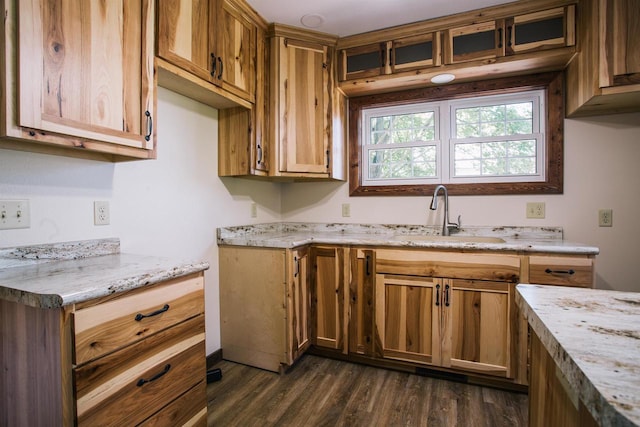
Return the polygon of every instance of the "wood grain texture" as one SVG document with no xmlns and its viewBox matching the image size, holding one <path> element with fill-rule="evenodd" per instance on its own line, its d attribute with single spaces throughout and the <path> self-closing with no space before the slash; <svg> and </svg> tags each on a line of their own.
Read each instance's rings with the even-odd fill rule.
<svg viewBox="0 0 640 427">
<path fill-rule="evenodd" d="M 309 248 L 306 247 L 287 251 L 287 286 L 286 290 L 287 296 L 287 365 L 292 365 L 296 359 L 298 359 L 311 344 L 312 340 L 311 311 L 312 301 Z"/>
<path fill-rule="evenodd" d="M 124 297 L 95 306 L 79 310 L 74 313 L 75 343 L 75 363 L 79 365 L 144 338 L 204 312 L 204 289 L 202 276 L 179 281 L 144 292 Z M 139 321 L 135 320 L 137 314 L 148 315 L 162 309 L 167 305 L 168 309 L 162 313 L 151 317 L 143 318 Z"/>
<path fill-rule="evenodd" d="M 299 426 L 302 419 L 305 425 L 360 426 L 489 426 L 527 426 L 527 395 L 458 383 L 346 362 L 305 355 L 294 368 L 283 376 L 226 361 L 218 365 L 223 371 L 222 381 L 207 385 L 209 404 L 209 425 Z"/>
<path fill-rule="evenodd" d="M 312 269 L 313 269 L 312 290 L 314 296 L 312 302 L 314 306 L 312 335 L 314 340 L 314 345 L 336 349 L 342 349 L 344 345 L 344 318 L 345 314 L 344 295 L 345 278 L 343 268 L 344 263 L 343 252 L 342 248 L 313 247 L 311 251 Z"/>
<path fill-rule="evenodd" d="M 594 259 L 586 257 L 534 256 L 529 256 L 529 275 L 527 283 L 571 286 L 590 287 L 594 287 Z"/>
<path fill-rule="evenodd" d="M 349 345 L 348 349 L 349 353 L 363 354 L 369 356 L 373 356 L 374 330 L 374 282 L 375 278 L 373 271 L 375 251 L 367 249 L 352 249 L 350 257 L 350 272 L 349 293 L 349 310 L 347 315 L 349 326 Z"/>
<path fill-rule="evenodd" d="M 0 375 L 0 393 L 3 397 L 0 401 L 0 424 L 8 426 L 35 425 L 71 425 L 74 416 L 72 401 L 73 393 L 71 377 L 71 356 L 65 347 L 69 342 L 69 328 L 62 309 L 40 309 L 26 306 L 16 303 L 0 300 L 0 366 L 2 367 Z"/>
<path fill-rule="evenodd" d="M 159 412 L 146 420 L 139 425 L 142 427 L 179 426 L 188 427 L 205 427 L 207 424 L 207 402 L 206 381 L 202 381 Z"/>
<path fill-rule="evenodd" d="M 137 148 L 153 150 L 155 146 L 154 139 L 144 140 L 147 129 L 145 111 L 149 111 L 153 118 L 155 111 L 155 89 L 152 65 L 153 61 L 153 37 L 154 1 L 144 0 L 111 2 L 108 6 L 71 0 L 58 0 L 49 2 L 45 5 L 40 1 L 20 2 L 19 28 L 29 28 L 29 31 L 19 31 L 19 82 L 18 91 L 20 96 L 18 124 L 28 128 Z"/>
</svg>

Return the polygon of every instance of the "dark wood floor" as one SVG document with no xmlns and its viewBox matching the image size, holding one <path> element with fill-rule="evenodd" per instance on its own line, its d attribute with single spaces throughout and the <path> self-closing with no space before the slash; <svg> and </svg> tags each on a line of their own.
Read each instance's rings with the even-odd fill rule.
<svg viewBox="0 0 640 427">
<path fill-rule="evenodd" d="M 306 354 L 286 375 L 281 375 L 222 360 L 216 367 L 222 368 L 222 380 L 208 385 L 208 426 L 226 426 L 440 426 L 527 426 L 527 395 L 365 366 Z"/>
</svg>

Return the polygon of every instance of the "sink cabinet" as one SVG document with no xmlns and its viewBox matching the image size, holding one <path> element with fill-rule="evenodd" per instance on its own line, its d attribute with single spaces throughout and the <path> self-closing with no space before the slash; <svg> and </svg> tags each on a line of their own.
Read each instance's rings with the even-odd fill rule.
<svg viewBox="0 0 640 427">
<path fill-rule="evenodd" d="M 24 2 L 6 0 L 2 2 L 5 15 L 2 26 L 3 61 L 1 74 L 2 116 L 0 123 L 0 147 L 112 161 L 155 158 L 155 131 L 157 126 L 154 63 L 154 30 L 155 0 L 134 0 L 123 2 L 89 3 L 79 0 L 57 3 L 45 0 Z"/>
<path fill-rule="evenodd" d="M 0 299 L 2 348 L 13 349 L 0 355 L 3 368 L 2 395 L 9 397 L 0 403 L 3 425 L 55 425 L 70 426 L 115 425 L 166 422 L 170 419 L 172 425 L 207 425 L 205 336 L 204 327 L 204 282 L 202 272 L 158 284 L 56 309 L 35 308 Z"/>
<path fill-rule="evenodd" d="M 456 369 L 509 378 L 513 377 L 512 342 L 511 332 L 514 291 L 520 272 L 520 257 L 515 255 L 470 254 L 453 254 L 423 251 L 389 250 L 376 250 L 375 276 L 375 325 L 378 356 Z"/>
</svg>

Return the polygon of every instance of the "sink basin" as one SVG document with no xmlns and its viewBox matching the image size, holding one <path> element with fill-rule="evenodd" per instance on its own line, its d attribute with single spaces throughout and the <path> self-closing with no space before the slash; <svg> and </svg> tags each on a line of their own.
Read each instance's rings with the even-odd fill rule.
<svg viewBox="0 0 640 427">
<path fill-rule="evenodd" d="M 473 243 L 505 243 L 504 239 L 496 237 L 478 236 L 452 236 L 430 235 L 394 235 L 394 240 L 414 242 L 412 241 L 433 242 L 458 242 L 462 243 L 466 242 Z"/>
</svg>

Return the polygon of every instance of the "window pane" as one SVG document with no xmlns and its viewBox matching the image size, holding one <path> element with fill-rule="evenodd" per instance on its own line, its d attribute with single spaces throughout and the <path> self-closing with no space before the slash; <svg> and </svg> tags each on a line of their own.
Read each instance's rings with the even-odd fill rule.
<svg viewBox="0 0 640 427">
<path fill-rule="evenodd" d="M 372 132 L 372 136 L 371 140 L 372 144 L 386 144 L 390 143 L 391 139 L 391 134 L 388 132 Z"/>
<path fill-rule="evenodd" d="M 396 148 L 369 151 L 369 179 L 405 179 L 416 178 L 435 177 L 437 172 L 436 167 L 436 159 L 437 151 L 434 146 L 420 147 Z"/>
<path fill-rule="evenodd" d="M 494 176 L 517 175 L 532 175 L 537 173 L 536 166 L 537 151 L 536 146 L 536 139 L 519 141 L 499 141 L 479 143 L 459 143 L 455 145 L 454 156 L 454 176 Z"/>
<path fill-rule="evenodd" d="M 465 108 L 460 108 L 456 109 L 456 138 L 493 137 L 533 133 L 533 102 L 520 102 L 522 103 L 504 104 Z"/>
</svg>

